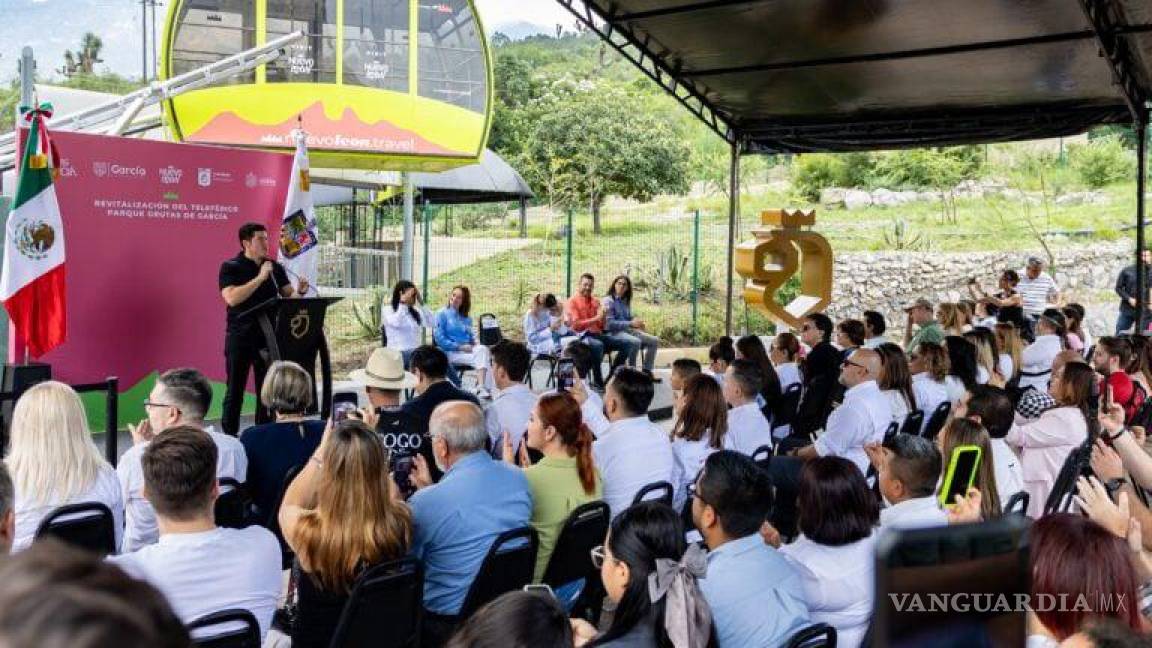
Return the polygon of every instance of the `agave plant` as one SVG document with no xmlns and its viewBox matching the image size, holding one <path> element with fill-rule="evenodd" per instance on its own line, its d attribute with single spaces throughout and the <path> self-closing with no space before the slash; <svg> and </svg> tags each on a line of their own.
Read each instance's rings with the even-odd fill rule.
<svg viewBox="0 0 1152 648">
<path fill-rule="evenodd" d="M 382 286 L 369 287 L 366 301 L 352 303 L 353 314 L 358 327 L 353 336 L 356 339 L 371 339 L 379 337 L 382 324 L 381 316 L 383 303 L 390 297 L 388 291 Z"/>
<path fill-rule="evenodd" d="M 921 234 L 912 234 L 905 219 L 894 220 L 892 229 L 884 233 L 884 243 L 887 248 L 898 251 L 928 251 L 931 247 L 931 242 L 929 238 Z"/>
</svg>

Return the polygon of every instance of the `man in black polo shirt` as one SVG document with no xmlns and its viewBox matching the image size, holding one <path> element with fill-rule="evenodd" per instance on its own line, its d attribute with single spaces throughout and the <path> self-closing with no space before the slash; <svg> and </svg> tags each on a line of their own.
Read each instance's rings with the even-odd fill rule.
<svg viewBox="0 0 1152 648">
<path fill-rule="evenodd" d="M 241 226 L 238 233 L 242 251 L 221 265 L 219 276 L 219 287 L 227 308 L 227 322 L 225 346 L 227 389 L 223 404 L 222 427 L 224 432 L 233 436 L 237 435 L 244 393 L 250 368 L 255 372 L 255 388 L 258 395 L 267 369 L 267 345 L 254 313 L 243 315 L 253 307 L 278 297 L 287 298 L 307 293 L 308 282 L 301 278 L 297 287 L 293 287 L 283 266 L 268 258 L 269 240 L 266 227 L 261 223 L 249 222 Z M 268 422 L 270 418 L 265 408 L 258 403 L 256 414 L 256 424 Z"/>
</svg>

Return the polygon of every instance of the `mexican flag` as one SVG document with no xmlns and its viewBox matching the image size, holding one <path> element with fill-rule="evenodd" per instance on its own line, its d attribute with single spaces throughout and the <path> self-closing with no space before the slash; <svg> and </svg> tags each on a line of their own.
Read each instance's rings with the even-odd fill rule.
<svg viewBox="0 0 1152 648">
<path fill-rule="evenodd" d="M 316 296 L 319 254 L 317 226 L 313 198 L 310 192 L 309 161 L 306 143 L 306 133 L 300 129 L 294 129 L 292 133 L 296 144 L 296 149 L 283 216 L 280 240 L 280 261 L 287 271 L 293 284 L 298 285 L 300 279 L 306 279 L 309 284 L 307 296 Z"/>
<path fill-rule="evenodd" d="M 24 340 L 32 357 L 41 357 L 65 341 L 67 328 L 65 281 L 65 250 L 64 229 L 53 183 L 59 167 L 59 158 L 49 138 L 45 120 L 52 115 L 50 104 L 43 104 L 37 109 L 22 109 L 24 119 L 29 125 L 21 159 L 15 199 L 6 226 L 2 272 L 0 276 L 0 298 L 17 332 Z"/>
</svg>

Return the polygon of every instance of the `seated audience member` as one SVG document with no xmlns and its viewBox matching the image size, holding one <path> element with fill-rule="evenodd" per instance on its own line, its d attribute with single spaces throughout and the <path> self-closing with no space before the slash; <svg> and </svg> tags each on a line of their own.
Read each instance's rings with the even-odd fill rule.
<svg viewBox="0 0 1152 648">
<path fill-rule="evenodd" d="M 281 591 L 281 549 L 276 537 L 264 527 L 252 526 L 242 529 L 220 528 L 215 525 L 214 506 L 219 490 L 216 477 L 217 447 L 208 434 L 195 426 L 181 425 L 167 430 L 147 445 L 141 459 L 145 493 L 156 515 L 160 531 L 160 542 L 109 559 L 131 575 L 149 581 L 163 593 L 185 624 L 217 611 L 239 608 L 251 612 L 260 625 L 261 638 L 267 634 Z"/>
<path fill-rule="evenodd" d="M 1050 382 L 1049 387 L 1042 390 L 1034 389 L 1028 389 L 1022 392 L 1016 406 L 1016 411 L 1022 422 L 1034 420 L 1046 411 L 1056 407 L 1056 402 L 1050 394 Z M 1066 350 L 1057 354 L 1051 363 L 1053 372 L 1061 369 L 1068 364 L 1084 364 L 1086 359 L 1078 352 Z"/>
<path fill-rule="evenodd" d="M 1069 325 L 1069 331 L 1076 334 L 1083 343 L 1082 350 L 1086 350 L 1095 344 L 1095 340 L 1089 329 L 1086 317 L 1087 315 L 1085 307 L 1080 303 L 1072 302 L 1066 305 L 1065 309 L 1074 312 L 1077 320 L 1075 328 Z M 1070 318 L 1073 316 L 1066 314 L 1066 318 Z"/>
<path fill-rule="evenodd" d="M 600 572 L 607 599 L 613 604 L 615 611 L 607 628 L 601 633 L 584 620 L 572 620 L 575 645 L 618 648 L 649 646 L 715 646 L 714 622 L 719 622 L 715 614 L 710 614 L 701 588 L 707 562 L 704 552 L 698 545 L 687 546 L 679 516 L 664 503 L 643 502 L 626 510 L 613 520 L 603 546 L 593 549 L 593 560 Z"/>
<path fill-rule="evenodd" d="M 735 359 L 735 347 L 732 339 L 727 336 L 723 336 L 714 344 L 709 348 L 709 369 L 718 383 L 722 384 L 728 368 Z"/>
<path fill-rule="evenodd" d="M 525 343 L 531 353 L 542 355 L 555 355 L 561 351 L 560 335 L 563 325 L 562 318 L 553 315 L 553 311 L 557 308 L 558 302 L 556 296 L 550 293 L 538 293 L 534 298 L 530 307 L 523 319 L 522 326 Z"/>
<path fill-rule="evenodd" d="M 1105 336 L 1097 341 L 1091 361 L 1094 369 L 1102 376 L 1101 388 L 1111 388 L 1111 401 L 1124 407 L 1126 420 L 1130 420 L 1143 403 L 1143 394 L 1136 387 L 1126 370 L 1131 361 L 1131 343 L 1125 338 Z"/>
<path fill-rule="evenodd" d="M 99 503 L 106 505 L 113 514 L 117 548 L 123 535 L 124 501 L 115 469 L 107 463 L 92 440 L 82 402 L 76 392 L 66 384 L 49 380 L 31 387 L 17 401 L 12 416 L 9 449 L 4 462 L 15 486 L 15 539 L 11 549 L 19 551 L 30 545 L 41 522 L 56 508 L 70 504 Z"/>
<path fill-rule="evenodd" d="M 692 508 L 693 520 L 709 551 L 706 577 L 699 582 L 712 613 L 720 648 L 773 647 L 783 645 L 790 636 L 808 623 L 809 617 L 802 577 L 776 549 L 766 545 L 759 532 L 771 509 L 773 498 L 771 484 L 767 474 L 748 457 L 732 451 L 715 452 L 708 459 L 694 486 Z"/>
<path fill-rule="evenodd" d="M 442 403 L 452 401 L 464 401 L 479 405 L 479 401 L 474 394 L 465 391 L 452 384 L 447 378 L 449 364 L 447 355 L 438 348 L 426 345 L 414 350 L 410 363 L 411 369 L 417 380 L 414 390 L 415 397 L 405 402 L 400 409 L 402 418 L 407 424 L 409 433 L 423 436 L 420 453 L 428 463 L 433 480 L 438 481 L 442 473 L 433 461 L 428 425 L 432 412 Z"/>
<path fill-rule="evenodd" d="M 887 328 L 886 322 L 884 316 L 877 311 L 870 310 L 863 313 L 863 321 L 866 333 L 866 338 L 863 346 L 868 348 L 875 349 L 888 341 L 884 334 Z"/>
<path fill-rule="evenodd" d="M 874 556 L 876 536 L 873 531 L 878 522 L 879 512 L 877 502 L 864 477 L 851 461 L 838 457 L 822 457 L 807 463 L 801 472 L 798 503 L 800 536 L 792 543 L 779 547 L 780 553 L 790 562 L 801 578 L 811 623 L 826 623 L 836 628 L 838 646 L 858 648 L 871 620 L 874 589 Z"/>
<path fill-rule="evenodd" d="M 248 427 L 240 436 L 248 462 L 246 486 L 253 501 L 253 512 L 256 523 L 265 524 L 276 511 L 272 511 L 284 487 L 285 479 L 291 469 L 304 464 L 320 444 L 324 430 L 324 421 L 307 419 L 306 412 L 313 402 L 313 385 L 311 377 L 301 366 L 293 362 L 277 361 L 272 364 L 262 386 L 260 396 L 262 403 L 274 415 L 274 422 Z"/>
<path fill-rule="evenodd" d="M 977 383 L 1002 387 L 1006 385 L 1007 379 L 1001 372 L 999 364 L 1000 355 L 997 347 L 994 333 L 987 328 L 979 327 L 965 333 L 963 337 L 971 342 L 976 347 L 977 367 Z"/>
<path fill-rule="evenodd" d="M 1020 460 L 1004 440 L 1013 425 L 1014 414 L 1011 399 L 1005 390 L 991 386 L 977 386 L 961 400 L 954 412 L 956 418 L 967 418 L 983 426 L 989 437 L 990 456 L 981 460 L 991 462 L 1001 507 L 1006 506 L 1010 498 L 1017 493 L 1024 490 L 1024 485 Z"/>
<path fill-rule="evenodd" d="M 485 449 L 487 438 L 482 410 L 471 402 L 442 403 L 432 414 L 429 426 L 435 463 L 443 469 L 444 475 L 439 483 L 432 483 L 428 465 L 422 456 L 416 458 L 411 480 L 418 490 L 410 499 L 414 528 L 412 555 L 425 564 L 424 601 L 424 634 L 427 645 L 442 645 L 453 630 L 466 595 L 492 543 L 500 533 L 529 525 L 533 513 L 528 479 L 521 470 L 492 459 Z"/>
<path fill-rule="evenodd" d="M 654 482 L 672 480 L 674 459 L 668 435 L 648 419 L 647 411 L 654 395 L 654 386 L 651 378 L 641 372 L 621 367 L 610 381 L 604 397 L 604 408 L 611 425 L 593 444 L 593 456 L 604 483 L 604 498 L 614 517 L 629 506 L 640 489 Z M 578 390 L 573 395 L 579 401 L 584 395 Z"/>
<path fill-rule="evenodd" d="M 902 426 L 905 419 L 910 413 L 918 410 L 915 392 L 913 388 L 911 371 L 904 353 L 896 344 L 886 342 L 875 349 L 879 353 L 882 364 L 881 376 L 878 382 L 882 393 L 888 400 L 892 415 L 892 421 Z"/>
<path fill-rule="evenodd" d="M 597 439 L 609 429 L 610 423 L 604 412 L 604 403 L 602 397 L 593 389 L 587 389 L 594 359 L 594 354 L 591 347 L 580 341 L 565 346 L 563 357 L 572 359 L 575 373 L 581 386 L 577 390 L 581 392 L 581 397 L 577 399 L 581 404 L 581 409 L 584 421 Z"/>
<path fill-rule="evenodd" d="M 991 295 L 985 292 L 974 279 L 969 281 L 968 288 L 970 294 L 988 307 L 996 308 L 996 317 L 998 322 L 1014 325 L 1023 337 L 1025 331 L 1030 331 L 1030 327 L 1024 316 L 1022 295 L 1015 290 L 1019 282 L 1019 275 L 1014 269 L 1008 269 L 1003 271 L 998 280 L 999 292 Z"/>
<path fill-rule="evenodd" d="M 949 375 L 944 379 L 948 392 L 949 401 L 954 404 L 969 390 L 979 383 L 979 372 L 976 347 L 972 342 L 960 336 L 949 335 L 945 340 L 944 344 L 949 357 Z"/>
<path fill-rule="evenodd" d="M 529 592 L 514 591 L 504 594 L 480 608 L 462 626 L 447 644 L 447 648 L 534 648 L 546 646 L 567 647 L 573 645 L 572 626 L 564 610 L 553 597 Z"/>
<path fill-rule="evenodd" d="M 939 507 L 936 492 L 941 473 L 941 453 L 932 442 L 922 437 L 903 434 L 899 434 L 886 445 L 871 444 L 868 449 L 869 456 L 878 472 L 879 490 L 887 506 L 880 513 L 880 527 L 905 530 L 948 525 L 947 514 Z"/>
<path fill-rule="evenodd" d="M 1011 382 L 1018 379 L 1022 366 L 1021 360 L 1023 349 L 1023 344 L 1018 330 L 1013 324 L 998 322 L 993 329 L 1000 354 L 998 364 L 1001 374 L 1007 381 Z"/>
<path fill-rule="evenodd" d="M 410 280 L 400 280 L 394 286 L 390 302 L 381 305 L 381 317 L 385 346 L 400 352 L 406 367 L 414 349 L 420 345 L 422 329 L 434 330 L 435 316 L 425 305 L 418 289 Z"/>
<path fill-rule="evenodd" d="M 929 300 L 921 298 L 905 308 L 907 319 L 904 340 L 904 348 L 910 352 L 916 351 L 917 347 L 924 342 L 943 344 L 946 335 L 942 327 L 933 317 L 933 305 Z M 913 324 L 918 328 L 913 335 Z"/>
<path fill-rule="evenodd" d="M 853 319 L 846 319 L 837 324 L 836 328 L 835 343 L 840 349 L 841 357 L 845 359 L 850 356 L 853 351 L 864 346 L 865 337 L 866 335 L 864 323 L 859 320 Z"/>
<path fill-rule="evenodd" d="M 363 570 L 374 565 L 402 558 L 412 544 L 413 522 L 408 507 L 399 501 L 388 478 L 388 453 L 371 427 L 361 421 L 349 419 L 335 424 L 325 431 L 324 440 L 286 492 L 278 517 L 285 539 L 296 555 L 299 569 L 296 581 L 297 612 L 290 631 L 293 648 L 318 648 L 328 646 L 354 582 Z"/>
<path fill-rule="evenodd" d="M 1044 311 L 1035 324 L 1036 333 L 1035 340 L 1023 350 L 1021 358 L 1021 376 L 1019 385 L 1021 389 L 1032 388 L 1043 392 L 1051 378 L 1053 358 L 1065 348 L 1065 317 L 1057 309 L 1049 309 Z"/>
<path fill-rule="evenodd" d="M 1152 344 L 1149 344 L 1149 337 L 1142 335 L 1128 336 L 1129 343 L 1132 347 L 1132 358 L 1126 370 L 1133 382 L 1142 386 L 1146 393 L 1152 394 Z"/>
<path fill-rule="evenodd" d="M 617 355 L 611 368 L 613 370 L 634 354 L 630 342 L 605 335 L 605 326 L 607 314 L 600 301 L 593 296 L 595 278 L 590 273 L 583 273 L 579 280 L 577 293 L 571 296 L 565 306 L 565 322 L 593 352 L 592 375 L 596 388 L 603 388 L 605 384 L 602 373 L 602 362 L 606 352 L 617 351 Z"/>
<path fill-rule="evenodd" d="M 0 563 L 0 644 L 8 648 L 103 648 L 110 646 L 125 648 L 188 648 L 192 645 L 188 632 L 163 595 L 149 583 L 129 577 L 122 570 L 90 553 L 75 548 L 50 538 Z"/>
<path fill-rule="evenodd" d="M 478 343 L 469 314 L 471 307 L 471 294 L 468 286 L 458 285 L 453 288 L 448 304 L 436 314 L 434 334 L 435 345 L 447 354 L 450 369 L 453 365 L 468 365 L 474 368 L 477 374 L 477 385 L 475 393 L 480 398 L 487 398 L 493 386 L 490 373 L 490 350 L 484 345 Z M 445 373 L 450 378 L 451 374 Z"/>
<path fill-rule="evenodd" d="M 968 330 L 966 318 L 960 310 L 958 304 L 953 302 L 941 302 L 937 308 L 936 315 L 936 319 L 946 336 L 961 336 Z"/>
<path fill-rule="evenodd" d="M 543 394 L 530 413 L 520 459 L 531 492 L 532 508 L 531 526 L 538 531 L 539 543 L 533 582 L 538 582 L 543 576 L 562 528 L 573 510 L 582 505 L 602 498 L 602 484 L 591 454 L 594 438 L 582 419 L 579 405 L 569 393 Z M 501 445 L 503 461 L 511 465 L 516 465 L 515 443 L 506 431 Z M 543 456 L 536 464 L 528 464 L 526 448 L 541 452 Z"/>
<path fill-rule="evenodd" d="M 838 379 L 843 359 L 839 351 L 830 343 L 833 327 L 831 320 L 823 313 L 811 314 L 802 320 L 801 341 L 809 346 L 810 350 L 805 357 L 802 375 L 803 394 L 792 426 L 794 435 L 808 436 L 824 428 L 839 387 Z"/>
<path fill-rule="evenodd" d="M 996 480 L 994 460 L 988 434 L 980 423 L 968 418 L 956 416 L 952 418 L 935 439 L 942 458 L 941 475 L 945 475 L 953 453 L 956 448 L 962 446 L 975 446 L 981 448 L 981 457 L 976 479 L 972 486 L 981 492 L 981 517 L 985 520 L 991 520 L 1000 517 L 1002 509 L 1001 504 L 1002 497 Z"/>
<path fill-rule="evenodd" d="M 150 441 L 168 429 L 179 425 L 196 427 L 205 430 L 217 447 L 216 479 L 230 478 L 242 483 L 246 482 L 247 460 L 243 446 L 237 438 L 218 432 L 211 426 L 205 426 L 204 419 L 211 403 L 212 391 L 209 381 L 197 369 L 171 369 L 159 376 L 145 403 L 147 418 L 135 427 L 130 426 L 134 443 L 121 457 L 117 466 L 117 471 L 125 505 L 125 530 L 123 540 L 123 552 L 130 552 L 157 541 L 159 534 L 155 514 L 143 492 L 144 480 L 141 457 Z"/>
<path fill-rule="evenodd" d="M 800 370 L 798 364 L 801 350 L 800 343 L 796 336 L 789 332 L 782 332 L 777 334 L 772 343 L 769 354 L 778 376 L 782 392 L 790 386 L 801 382 Z"/>
<path fill-rule="evenodd" d="M 749 335 L 738 339 L 735 346 L 738 359 L 750 360 L 756 364 L 759 369 L 761 380 L 761 387 L 758 397 L 758 402 L 766 418 L 770 420 L 776 416 L 775 412 L 779 408 L 782 391 L 777 373 L 759 336 Z"/>
<path fill-rule="evenodd" d="M 710 377 L 699 375 L 692 378 L 673 404 L 676 418 L 671 435 L 674 460 L 674 493 L 673 508 L 681 512 L 687 499 L 687 488 L 694 481 L 707 457 L 714 452 L 724 447 L 728 427 L 729 411 L 720 387 Z"/>
<path fill-rule="evenodd" d="M 526 430 L 531 413 L 536 404 L 537 397 L 524 382 L 530 367 L 531 354 L 523 344 L 508 340 L 504 340 L 492 347 L 492 373 L 496 391 L 490 405 L 485 411 L 486 425 L 494 455 L 499 457 L 503 433 L 509 433 L 513 448 L 518 448 Z"/>
<path fill-rule="evenodd" d="M 1111 618 L 1138 632 L 1144 632 L 1147 623 L 1140 615 L 1140 583 L 1137 579 L 1126 543 L 1095 522 L 1078 515 L 1054 513 L 1037 520 L 1030 528 L 1030 546 L 1033 600 L 1058 600 L 1077 601 L 1076 605 L 1036 606 L 1036 611 L 1029 611 L 1028 647 L 1052 648 L 1096 620 Z M 1123 605 L 1117 605 L 1115 601 L 1128 601 Z"/>
<path fill-rule="evenodd" d="M 631 303 L 633 291 L 631 279 L 626 275 L 620 275 L 615 278 L 603 302 L 605 317 L 604 329 L 606 335 L 630 349 L 627 361 L 628 366 L 636 367 L 639 354 L 643 351 L 642 371 L 652 376 L 657 351 L 660 343 L 659 338 L 646 332 L 646 325 L 644 321 L 633 316 Z"/>
<path fill-rule="evenodd" d="M 394 349 L 378 348 L 373 350 L 365 367 L 350 372 L 349 378 L 358 383 L 363 384 L 369 407 L 357 412 L 350 412 L 348 416 L 362 420 L 370 427 L 375 429 L 389 454 L 392 463 L 401 458 L 409 458 L 422 451 L 427 458 L 431 458 L 430 443 L 424 435 L 413 430 L 414 424 L 409 421 L 401 405 L 401 392 L 415 387 L 418 382 L 416 376 L 405 370 L 402 356 Z"/>
<path fill-rule="evenodd" d="M 673 399 L 677 398 L 684 389 L 688 381 L 693 377 L 702 373 L 702 368 L 699 362 L 690 358 L 678 358 L 672 362 L 670 374 L 669 386 L 673 394 Z"/>
<path fill-rule="evenodd" d="M 1013 426 L 1004 440 L 1011 446 L 1019 450 L 1025 489 L 1030 495 L 1028 515 L 1034 518 L 1040 518 L 1054 482 L 1069 453 L 1088 439 L 1097 437 L 1098 423 L 1092 409 L 1095 405 L 1094 391 L 1096 379 L 1095 372 L 1083 363 L 1069 363 L 1053 372 L 1049 391 L 1058 406 L 1046 411 L 1035 421 Z"/>
<path fill-rule="evenodd" d="M 759 368 L 752 360 L 738 359 L 729 367 L 722 388 L 725 400 L 730 407 L 727 413 L 727 431 L 724 437 L 725 448 L 751 455 L 758 447 L 765 445 L 772 446 L 773 442 L 770 422 L 763 413 L 757 399 L 761 389 L 761 373 Z"/>
<path fill-rule="evenodd" d="M 5 463 L 0 462 L 0 556 L 6 556 L 12 552 L 16 531 L 15 494 L 13 482 Z"/>
<path fill-rule="evenodd" d="M 1071 304 L 1059 310 L 1064 315 L 1066 323 L 1066 332 L 1065 336 L 1066 344 L 1066 348 L 1083 353 L 1085 349 L 1085 338 L 1082 327 L 1082 320 L 1085 314 L 1081 306 Z"/>
<path fill-rule="evenodd" d="M 951 402 L 948 396 L 947 379 L 949 368 L 949 359 L 944 347 L 935 343 L 922 343 L 917 350 L 909 354 L 909 369 L 912 373 L 912 386 L 918 408 L 925 415 L 922 430 L 926 428 L 935 410 L 944 402 Z"/>
</svg>

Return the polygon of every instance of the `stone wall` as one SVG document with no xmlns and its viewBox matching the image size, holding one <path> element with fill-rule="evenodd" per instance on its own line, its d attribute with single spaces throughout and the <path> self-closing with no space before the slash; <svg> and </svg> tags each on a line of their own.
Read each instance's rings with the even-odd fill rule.
<svg viewBox="0 0 1152 648">
<path fill-rule="evenodd" d="M 826 311 L 834 321 L 849 317 L 860 317 L 863 310 L 880 310 L 892 328 L 902 327 L 906 317 L 902 311 L 903 306 L 920 297 L 926 297 L 934 302 L 955 301 L 968 296 L 966 286 L 969 277 L 976 277 L 986 289 L 994 289 L 996 280 L 1003 269 L 1014 268 L 1022 274 L 1025 257 L 1038 253 L 1032 249 L 1015 252 L 965 252 L 961 253 L 889 252 L 849 253 L 836 255 L 832 306 Z M 1054 249 L 1056 264 L 1055 277 L 1066 300 L 1083 303 L 1088 311 L 1088 324 L 1093 334 L 1113 330 L 1118 300 L 1112 292 L 1116 278 L 1121 269 L 1133 261 L 1131 244 L 1126 241 L 1104 242 L 1097 242 Z"/>
</svg>

